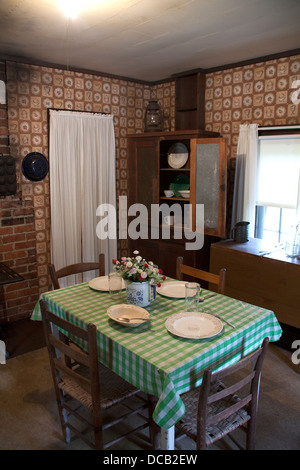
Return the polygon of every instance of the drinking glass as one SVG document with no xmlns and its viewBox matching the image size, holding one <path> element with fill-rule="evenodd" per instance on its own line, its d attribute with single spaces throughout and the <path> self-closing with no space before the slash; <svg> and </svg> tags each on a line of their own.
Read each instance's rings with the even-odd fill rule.
<svg viewBox="0 0 300 470">
<path fill-rule="evenodd" d="M 186 311 L 198 311 L 199 302 L 201 290 L 201 287 L 199 283 L 193 282 L 189 282 L 185 283 L 185 293 Z"/>
<path fill-rule="evenodd" d="M 121 298 L 122 290 L 122 278 L 120 274 L 116 272 L 112 272 L 108 274 L 109 286 L 109 290 L 111 298 L 117 300 Z"/>
</svg>

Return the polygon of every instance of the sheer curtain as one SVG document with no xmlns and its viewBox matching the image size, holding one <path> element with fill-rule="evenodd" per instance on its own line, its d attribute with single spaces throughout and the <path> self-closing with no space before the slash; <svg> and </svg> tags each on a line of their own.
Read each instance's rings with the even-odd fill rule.
<svg viewBox="0 0 300 470">
<path fill-rule="evenodd" d="M 231 230 L 237 222 L 244 221 L 250 222 L 249 234 L 252 238 L 254 236 L 255 226 L 256 185 L 257 165 L 258 135 L 258 124 L 246 124 L 240 126 L 240 130 L 237 151 L 235 175 L 232 212 Z"/>
<path fill-rule="evenodd" d="M 113 116 L 80 112 L 50 110 L 50 127 L 49 150 L 51 226 L 51 259 L 57 269 L 73 263 L 89 261 L 97 261 L 100 252 L 105 254 L 106 273 L 111 267 L 111 260 L 117 257 L 117 239 L 110 239 L 100 240 L 96 234 L 97 219 L 96 210 L 100 204 L 108 203 L 116 207 L 115 156 L 115 141 L 113 121 Z M 69 284 L 80 281 L 78 278 L 69 280 Z M 83 280 L 89 280 L 88 274 Z"/>
</svg>

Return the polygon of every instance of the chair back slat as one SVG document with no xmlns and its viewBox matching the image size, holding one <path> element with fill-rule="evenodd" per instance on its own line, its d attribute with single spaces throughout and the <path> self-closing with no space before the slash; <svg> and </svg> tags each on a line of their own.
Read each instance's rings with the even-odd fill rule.
<svg viewBox="0 0 300 470">
<path fill-rule="evenodd" d="M 229 418 L 232 415 L 243 408 L 250 402 L 252 398 L 251 395 L 247 395 L 247 396 L 231 406 L 218 413 L 207 418 L 206 423 L 207 426 L 214 425 L 224 420 Z"/>
<path fill-rule="evenodd" d="M 89 262 L 75 263 L 64 267 L 56 271 L 54 264 L 49 264 L 48 268 L 54 289 L 59 289 L 60 287 L 59 279 L 69 276 L 78 274 L 83 273 L 89 271 L 97 271 L 99 274 L 99 276 L 103 276 L 105 273 L 105 256 L 101 253 L 99 256 L 99 262 Z"/>
<path fill-rule="evenodd" d="M 81 351 L 78 350 L 69 346 L 57 338 L 53 335 L 52 334 L 49 338 L 50 344 L 55 348 L 61 352 L 61 353 L 77 362 L 86 366 L 87 367 L 89 367 L 89 356 Z"/>
<path fill-rule="evenodd" d="M 208 283 L 216 285 L 219 293 L 224 294 L 225 289 L 225 285 L 226 269 L 222 268 L 218 274 L 211 273 L 200 269 L 196 268 L 183 264 L 183 258 L 178 256 L 176 263 L 176 276 L 177 280 L 183 280 L 183 274 L 195 278 L 202 280 Z"/>
<path fill-rule="evenodd" d="M 251 373 L 242 379 L 230 386 L 219 392 L 217 392 L 209 396 L 207 402 L 209 404 L 214 402 L 225 398 L 230 395 L 234 394 L 243 388 L 249 383 L 252 381 L 255 375 L 255 372 L 251 372 Z"/>
</svg>

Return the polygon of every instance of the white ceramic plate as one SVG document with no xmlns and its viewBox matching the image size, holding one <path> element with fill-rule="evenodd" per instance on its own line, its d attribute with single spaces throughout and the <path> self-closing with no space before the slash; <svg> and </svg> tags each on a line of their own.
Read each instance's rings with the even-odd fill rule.
<svg viewBox="0 0 300 470">
<path fill-rule="evenodd" d="M 99 291 L 109 291 L 109 283 L 108 276 L 102 276 L 93 279 L 90 281 L 89 282 L 89 287 L 94 290 Z M 123 278 L 122 281 L 122 289 L 125 289 L 125 284 Z"/>
<path fill-rule="evenodd" d="M 163 296 L 175 298 L 185 298 L 185 283 L 187 282 L 181 281 L 164 281 L 161 286 L 157 288 L 157 293 L 158 293 Z"/>
<path fill-rule="evenodd" d="M 195 339 L 207 339 L 215 337 L 223 331 L 223 324 L 219 319 L 207 313 L 201 312 L 180 312 L 169 317 L 165 323 L 167 330 L 171 333 L 182 338 Z"/>
<path fill-rule="evenodd" d="M 186 163 L 188 159 L 188 154 L 184 154 L 186 153 L 182 154 L 169 154 L 168 157 L 168 163 L 171 168 L 178 169 L 183 167 Z"/>
<path fill-rule="evenodd" d="M 129 322 L 118 320 L 119 317 L 125 316 L 129 318 L 142 318 L 149 319 L 149 313 L 144 309 L 140 307 L 134 305 L 124 304 L 119 304 L 108 308 L 107 313 L 110 318 L 120 324 L 124 326 L 131 327 L 136 327 L 142 324 L 144 324 L 144 320 L 132 320 Z"/>
<path fill-rule="evenodd" d="M 175 169 L 176 169 L 180 168 L 184 166 L 188 159 L 189 154 L 188 153 L 188 149 L 183 143 L 179 142 L 177 142 L 171 146 L 168 152 L 168 162 L 169 166 Z"/>
</svg>

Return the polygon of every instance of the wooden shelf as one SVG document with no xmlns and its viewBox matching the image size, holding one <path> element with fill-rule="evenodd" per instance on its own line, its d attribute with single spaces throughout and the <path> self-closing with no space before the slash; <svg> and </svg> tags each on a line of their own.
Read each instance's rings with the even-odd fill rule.
<svg viewBox="0 0 300 470">
<path fill-rule="evenodd" d="M 173 200 L 180 201 L 190 201 L 190 198 L 186 198 L 174 196 L 172 197 L 160 196 L 160 199 L 168 200 L 169 201 Z"/>
<path fill-rule="evenodd" d="M 177 171 L 175 172 L 182 171 L 188 171 L 189 173 L 190 169 L 191 168 L 177 168 L 179 169 L 171 168 L 160 168 L 161 171 Z"/>
</svg>

